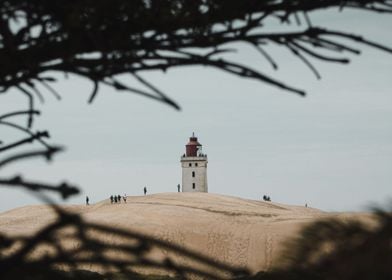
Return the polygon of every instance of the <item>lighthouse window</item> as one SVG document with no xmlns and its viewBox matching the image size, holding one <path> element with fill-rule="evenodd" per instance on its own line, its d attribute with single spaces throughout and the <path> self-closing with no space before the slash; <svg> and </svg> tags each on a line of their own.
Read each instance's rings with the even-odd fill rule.
<svg viewBox="0 0 392 280">
<path fill-rule="evenodd" d="M 189 163 L 189 167 L 193 166 L 191 165 L 193 164 Z"/>
<path fill-rule="evenodd" d="M 195 188 L 195 184 L 194 182 L 192 186 L 193 188 L 194 190 Z"/>
<path fill-rule="evenodd" d="M 198 165 L 198 163 L 195 163 L 196 168 Z"/>
<path fill-rule="evenodd" d="M 195 171 L 192 171 L 192 177 L 195 177 Z"/>
</svg>

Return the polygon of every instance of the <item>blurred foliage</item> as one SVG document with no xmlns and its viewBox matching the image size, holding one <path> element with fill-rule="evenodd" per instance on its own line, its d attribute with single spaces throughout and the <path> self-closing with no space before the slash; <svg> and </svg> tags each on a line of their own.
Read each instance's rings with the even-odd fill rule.
<svg viewBox="0 0 392 280">
<path fill-rule="evenodd" d="M 255 276 L 242 279 L 263 280 L 308 280 L 360 280 L 383 280 L 392 279 L 392 212 L 376 209 L 372 217 L 365 218 L 361 221 L 356 218 L 336 218 L 314 222 L 304 228 L 296 239 L 291 240 L 286 244 L 286 248 L 280 259 L 277 267 L 271 271 L 261 272 Z"/>
<path fill-rule="evenodd" d="M 61 0 L 39 0 L 35 1 L 23 0 L 1 0 L 0 5 L 0 92 L 5 92 L 14 87 L 29 98 L 30 110 L 34 109 L 33 99 L 44 100 L 44 91 L 60 96 L 49 84 L 56 82 L 53 73 L 58 72 L 81 76 L 91 81 L 93 85 L 90 102 L 96 97 L 100 85 L 106 85 L 120 91 L 127 91 L 163 102 L 178 109 L 176 102 L 150 83 L 139 74 L 143 71 L 160 70 L 165 71 L 170 68 L 197 65 L 209 66 L 241 77 L 255 79 L 304 96 L 305 91 L 290 86 L 246 65 L 231 60 L 224 55 L 239 51 L 232 43 L 243 42 L 255 48 L 275 70 L 279 67 L 277 63 L 265 48 L 270 45 L 277 45 L 286 48 L 301 61 L 320 79 L 320 74 L 311 62 L 311 59 L 337 63 L 349 63 L 348 58 L 343 54 L 359 54 L 360 50 L 355 45 L 360 44 L 391 52 L 389 47 L 369 41 L 357 34 L 353 34 L 337 30 L 329 30 L 312 22 L 310 16 L 312 11 L 335 7 L 342 11 L 346 9 L 359 9 L 372 12 L 385 13 L 392 13 L 392 0 L 360 0 L 356 1 L 316 0 L 243 0 L 239 1 L 217 0 L 134 0 L 130 1 L 118 0 L 81 0 L 77 1 Z M 275 19 L 283 26 L 296 26 L 284 32 L 270 32 L 265 30 L 266 20 Z M 140 87 L 130 86 L 115 78 L 121 74 L 129 74 Z"/>
</svg>

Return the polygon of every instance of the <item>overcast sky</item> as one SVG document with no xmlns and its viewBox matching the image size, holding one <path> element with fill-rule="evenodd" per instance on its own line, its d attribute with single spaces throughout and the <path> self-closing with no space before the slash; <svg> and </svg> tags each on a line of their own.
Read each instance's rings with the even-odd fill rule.
<svg viewBox="0 0 392 280">
<path fill-rule="evenodd" d="M 193 131 L 198 136 L 204 152 L 208 154 L 208 183 L 210 192 L 259 200 L 266 193 L 276 202 L 299 205 L 306 204 L 326 211 L 361 211 L 373 203 L 386 203 L 392 196 L 392 55 L 365 47 L 361 56 L 350 56 L 352 63 L 348 66 L 315 62 L 323 77 L 321 81 L 316 80 L 309 69 L 285 50 L 272 46 L 268 49 L 281 66 L 275 72 L 259 54 L 247 46 L 239 45 L 241 53 L 235 58 L 294 86 L 305 89 L 309 95 L 304 98 L 255 81 L 240 78 L 209 68 L 191 67 L 172 70 L 167 73 L 143 73 L 144 77 L 167 93 L 181 105 L 182 111 L 178 112 L 167 106 L 131 94 L 116 92 L 108 88 L 102 88 L 93 105 L 88 105 L 87 100 L 91 90 L 91 83 L 74 77 L 60 82 L 55 86 L 64 98 L 60 103 L 47 93 L 46 104 L 40 105 L 43 115 L 36 122 L 35 129 L 49 129 L 52 137 L 51 143 L 64 145 L 68 149 L 50 165 L 40 159 L 12 165 L 2 170 L 3 177 L 20 173 L 29 178 L 55 183 L 66 180 L 83 188 L 83 193 L 68 203 L 83 203 L 86 194 L 93 203 L 102 200 L 113 194 L 141 195 L 145 185 L 150 193 L 175 192 L 177 184 L 181 182 L 180 156 L 185 150 L 184 146 Z M 336 13 L 323 12 L 311 15 L 314 24 L 354 32 L 360 32 L 370 39 L 392 46 L 392 16 L 356 12 Z M 41 203 L 30 194 L 19 190 L 4 189 L 0 198 L 0 211 L 24 205 Z M 7 112 L 10 108 L 25 109 L 26 101 L 22 95 L 9 94 L 1 97 L 0 112 Z M 0 135 L 3 140 L 10 131 L 2 129 Z"/>
</svg>

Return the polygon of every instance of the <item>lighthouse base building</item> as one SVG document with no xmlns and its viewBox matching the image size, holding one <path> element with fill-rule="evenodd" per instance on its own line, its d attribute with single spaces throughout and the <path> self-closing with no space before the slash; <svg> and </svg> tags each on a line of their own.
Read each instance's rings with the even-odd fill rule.
<svg viewBox="0 0 392 280">
<path fill-rule="evenodd" d="M 207 165 L 208 161 L 206 155 L 202 153 L 202 145 L 198 141 L 197 137 L 193 134 L 186 146 L 186 153 L 181 157 L 182 175 L 182 192 L 208 192 L 207 173 Z"/>
</svg>

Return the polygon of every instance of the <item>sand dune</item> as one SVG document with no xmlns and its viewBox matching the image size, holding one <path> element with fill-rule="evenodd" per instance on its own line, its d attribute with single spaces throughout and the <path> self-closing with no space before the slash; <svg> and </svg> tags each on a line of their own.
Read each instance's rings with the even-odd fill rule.
<svg viewBox="0 0 392 280">
<path fill-rule="evenodd" d="M 170 242 L 177 244 L 209 256 L 226 263 L 248 268 L 253 272 L 269 269 L 274 263 L 282 247 L 282 242 L 296 235 L 303 225 L 322 217 L 326 217 L 332 215 L 316 209 L 299 206 L 292 206 L 269 202 L 258 201 L 208 193 L 164 193 L 144 196 L 129 196 L 126 204 L 112 204 L 107 200 L 89 206 L 81 205 L 63 206 L 68 210 L 79 213 L 87 220 L 117 227 L 131 229 Z M 0 233 L 29 235 L 37 231 L 45 225 L 54 220 L 55 216 L 47 205 L 21 207 L 0 214 Z"/>
</svg>

